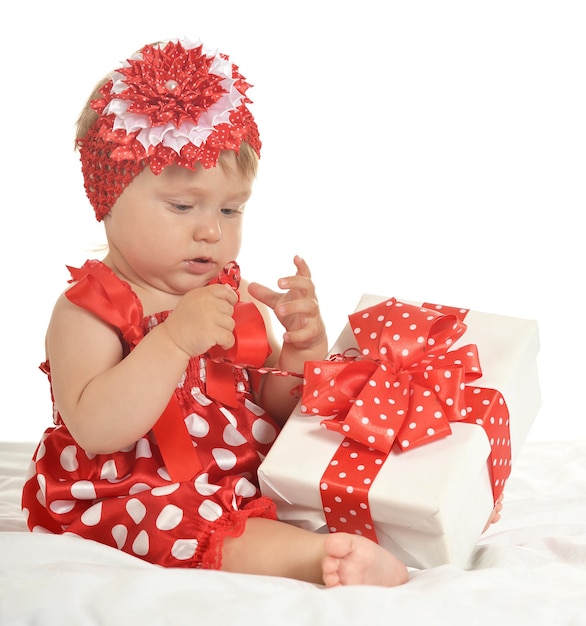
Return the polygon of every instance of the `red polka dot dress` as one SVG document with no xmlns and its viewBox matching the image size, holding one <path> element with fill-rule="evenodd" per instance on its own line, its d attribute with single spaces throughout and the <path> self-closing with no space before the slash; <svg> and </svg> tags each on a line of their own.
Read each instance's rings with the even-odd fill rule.
<svg viewBox="0 0 586 626">
<path fill-rule="evenodd" d="M 257 468 L 277 435 L 277 426 L 269 416 L 252 401 L 251 388 L 246 370 L 233 368 L 237 406 L 224 406 L 206 394 L 207 358 L 192 358 L 174 394 L 202 468 L 189 480 L 174 481 L 170 476 L 154 433 L 150 431 L 132 445 L 113 454 L 90 454 L 78 446 L 54 407 L 54 426 L 47 429 L 35 452 L 23 491 L 22 504 L 30 530 L 60 534 L 70 533 L 105 544 L 162 566 L 220 568 L 223 539 L 241 535 L 248 517 L 277 518 L 273 501 L 260 495 L 257 482 Z M 117 324 L 125 350 L 129 351 L 151 329 L 167 317 L 169 312 L 143 317 L 140 302 L 128 284 L 119 279 L 100 261 L 89 261 L 79 270 L 71 270 L 76 282 L 67 292 L 69 299 L 111 323 L 113 309 L 120 320 Z M 50 377 L 49 362 L 41 366 Z M 94 288 L 87 290 L 87 278 Z"/>
</svg>

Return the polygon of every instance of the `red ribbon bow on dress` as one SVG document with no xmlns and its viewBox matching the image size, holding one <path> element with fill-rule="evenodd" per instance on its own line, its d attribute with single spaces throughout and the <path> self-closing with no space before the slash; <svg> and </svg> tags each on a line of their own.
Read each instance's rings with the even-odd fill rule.
<svg viewBox="0 0 586 626">
<path fill-rule="evenodd" d="M 330 518 L 356 521 L 353 527 L 344 529 L 376 537 L 368 508 L 367 491 L 395 442 L 402 451 L 451 435 L 450 421 L 462 421 L 483 425 L 493 446 L 489 466 L 493 479 L 493 496 L 497 499 L 510 472 L 510 441 L 508 429 L 508 410 L 500 392 L 490 389 L 467 386 L 482 374 L 476 345 L 469 345 L 447 351 L 468 327 L 462 322 L 468 310 L 433 305 L 416 306 L 391 299 L 350 315 L 349 319 L 359 350 L 359 356 L 335 355 L 328 361 L 306 362 L 302 406 L 303 412 L 325 416 L 322 426 L 343 434 L 345 438 L 323 476 L 321 483 L 322 501 L 330 529 L 339 527 Z M 357 466 L 360 471 L 360 486 L 357 482 Z"/>
</svg>

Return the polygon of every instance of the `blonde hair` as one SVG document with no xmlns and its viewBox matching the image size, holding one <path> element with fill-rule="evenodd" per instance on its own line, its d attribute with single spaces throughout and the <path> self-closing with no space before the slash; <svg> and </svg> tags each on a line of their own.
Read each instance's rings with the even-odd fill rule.
<svg viewBox="0 0 586 626">
<path fill-rule="evenodd" d="M 110 79 L 110 74 L 96 84 L 84 106 L 76 122 L 75 149 L 78 149 L 80 140 L 84 139 L 91 126 L 95 123 L 99 116 L 97 112 L 91 107 L 91 101 L 101 97 L 100 90 Z M 242 141 L 240 148 L 236 155 L 237 168 L 240 174 L 249 180 L 253 180 L 256 176 L 258 169 L 258 155 L 248 142 Z M 222 151 L 218 161 L 221 167 L 227 172 L 231 172 L 231 168 L 226 157 L 232 151 Z"/>
</svg>

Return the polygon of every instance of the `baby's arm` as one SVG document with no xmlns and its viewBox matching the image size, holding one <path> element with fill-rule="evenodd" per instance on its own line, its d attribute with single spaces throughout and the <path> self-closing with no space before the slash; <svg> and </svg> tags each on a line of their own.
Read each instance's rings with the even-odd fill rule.
<svg viewBox="0 0 586 626">
<path fill-rule="evenodd" d="M 237 299 L 232 289 L 224 285 L 215 285 L 194 290 L 185 295 L 168 319 L 148 333 L 125 359 L 119 337 L 114 329 L 91 313 L 73 304 L 63 294 L 56 304 L 47 333 L 47 356 L 50 362 L 52 386 L 56 405 L 64 422 L 80 446 L 92 453 L 111 453 L 134 443 L 153 426 L 165 408 L 187 366 L 190 356 L 203 353 L 216 344 L 228 349 L 233 346 L 233 307 Z"/>
<path fill-rule="evenodd" d="M 279 287 L 287 291 L 279 293 L 257 283 L 251 283 L 248 287 L 249 294 L 259 302 L 273 310 L 277 318 L 286 329 L 281 348 L 272 337 L 273 352 L 267 364 L 283 371 L 302 373 L 306 361 L 324 359 L 328 349 L 326 333 L 309 268 L 304 260 L 296 256 L 294 262 L 297 268 L 297 274 L 278 280 Z M 291 389 L 301 383 L 298 377 L 265 376 L 261 390 L 261 402 L 266 411 L 279 421 L 285 421 L 298 400 L 291 395 Z"/>
</svg>

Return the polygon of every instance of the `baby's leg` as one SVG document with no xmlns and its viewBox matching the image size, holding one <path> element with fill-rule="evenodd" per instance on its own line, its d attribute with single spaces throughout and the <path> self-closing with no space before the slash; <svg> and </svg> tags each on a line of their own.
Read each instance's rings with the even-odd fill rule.
<svg viewBox="0 0 586 626">
<path fill-rule="evenodd" d="M 324 546 L 326 554 L 322 564 L 322 572 L 324 583 L 328 588 L 339 585 L 358 585 L 363 584 L 383 586 L 395 586 L 405 583 L 408 579 L 408 573 L 404 564 L 398 560 L 389 552 L 375 543 L 358 535 L 343 533 L 334 533 L 326 536 Z"/>
<path fill-rule="evenodd" d="M 385 586 L 392 586 L 404 583 L 408 579 L 406 567 L 389 552 L 364 537 L 344 533 L 330 534 L 315 533 L 283 522 L 261 518 L 249 518 L 242 536 L 225 538 L 222 554 L 222 569 L 226 571 L 287 577 L 325 585 L 329 587 L 339 585 L 366 584 Z"/>
</svg>

